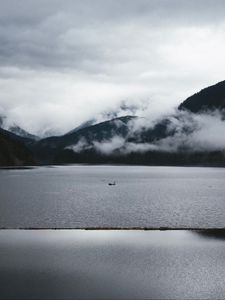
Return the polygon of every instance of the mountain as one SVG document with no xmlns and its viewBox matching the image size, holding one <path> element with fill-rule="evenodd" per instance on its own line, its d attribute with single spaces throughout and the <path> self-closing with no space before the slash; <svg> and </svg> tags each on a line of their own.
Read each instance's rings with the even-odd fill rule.
<svg viewBox="0 0 225 300">
<path fill-rule="evenodd" d="M 202 124 L 206 127 L 209 119 L 202 123 L 198 123 L 204 116 L 203 112 L 207 112 L 211 110 L 218 110 L 222 112 L 225 107 L 225 80 L 215 85 L 202 90 L 186 99 L 178 108 L 176 112 L 172 115 L 168 115 L 157 120 L 149 125 L 148 120 L 131 115 L 113 118 L 109 120 L 95 124 L 94 119 L 84 123 L 80 126 L 61 136 L 53 136 L 39 140 L 28 134 L 18 127 L 10 130 L 17 133 L 16 135 L 11 132 L 0 130 L 3 135 L 2 142 L 6 156 L 7 152 L 11 153 L 11 163 L 13 156 L 17 157 L 17 153 L 27 153 L 28 161 L 33 160 L 40 164 L 71 163 L 118 163 L 135 164 L 158 165 L 212 165 L 225 166 L 225 149 L 213 147 L 208 149 L 203 138 L 203 147 L 198 147 L 199 139 L 201 134 L 208 135 L 208 128 L 203 128 L 204 130 L 200 131 Z M 212 143 L 218 141 L 217 135 L 221 132 L 221 141 L 223 137 L 223 119 L 215 116 L 216 119 L 210 120 L 210 127 L 215 123 L 216 136 L 217 140 L 212 139 Z M 190 137 L 197 131 L 198 135 L 195 138 L 194 145 Z M 0 124 L 5 122 L 0 119 Z M 14 159 L 14 163 L 18 161 L 18 159 Z M 6 157 L 2 160 L 6 161 Z M 30 153 L 32 153 L 32 159 Z"/>
<path fill-rule="evenodd" d="M 16 124 L 15 123 L 9 126 L 6 125 L 6 117 L 4 116 L 0 116 L 0 128 L 8 131 L 14 134 L 23 138 L 35 140 L 39 139 L 38 138 L 37 136 L 31 134 Z"/>
<path fill-rule="evenodd" d="M 208 150 L 205 148 L 194 148 L 191 142 L 187 144 L 188 138 L 199 126 L 195 124 L 195 120 L 191 114 L 184 114 L 181 112 L 185 111 L 196 114 L 216 109 L 222 111 L 225 107 L 225 80 L 215 85 L 202 90 L 182 102 L 177 111 L 174 115 L 169 115 L 158 120 L 154 125 L 141 128 L 136 132 L 132 126 L 134 122 L 142 122 L 141 118 L 130 116 L 126 116 L 95 124 L 90 123 L 82 124 L 81 126 L 65 135 L 43 139 L 35 143 L 34 148 L 35 157 L 41 162 L 50 163 L 122 163 L 161 165 L 194 165 L 198 164 L 203 165 L 225 165 L 225 158 L 224 151 L 218 150 Z M 176 149 L 176 143 L 180 139 L 179 144 Z M 168 144 L 161 144 L 166 141 Z"/>
<path fill-rule="evenodd" d="M 66 135 L 72 134 L 80 130 L 81 129 L 83 129 L 91 126 L 95 124 L 96 124 L 96 120 L 95 119 L 91 119 L 91 120 L 85 122 L 80 125 L 67 133 Z"/>
<path fill-rule="evenodd" d="M 77 144 L 81 141 L 84 141 L 85 145 L 93 145 L 93 142 L 98 142 L 100 143 L 104 141 L 112 138 L 116 135 L 120 135 L 122 137 L 126 137 L 129 132 L 129 127 L 128 125 L 130 121 L 135 119 L 138 117 L 130 116 L 125 116 L 123 117 L 117 118 L 90 126 L 79 129 L 75 131 L 72 131 L 62 136 L 58 136 L 46 138 L 36 142 L 31 147 L 37 160 L 47 163 L 52 163 L 58 154 L 66 149 L 66 148 L 75 146 Z"/>
<path fill-rule="evenodd" d="M 199 92 L 189 97 L 183 102 L 179 105 L 178 109 L 181 110 L 186 110 L 190 111 L 194 113 L 197 113 L 205 111 L 214 110 L 216 109 L 221 110 L 225 109 L 225 81 L 222 81 L 214 85 L 203 89 Z"/>
<path fill-rule="evenodd" d="M 36 136 L 31 134 L 25 130 L 20 127 L 16 125 L 12 125 L 14 126 L 10 126 L 7 130 L 13 133 L 14 134 L 27 139 L 37 140 L 39 138 Z"/>
<path fill-rule="evenodd" d="M 20 138 L 12 133 L 9 132 L 3 129 L 0 129 L 0 166 L 16 166 L 33 165 L 34 163 L 31 152 L 30 151 L 20 139 Z"/>
<path fill-rule="evenodd" d="M 171 153 L 163 151 L 148 150 L 146 151 L 137 150 L 139 146 L 144 147 L 175 134 L 175 130 L 168 130 L 171 123 L 170 117 L 159 120 L 153 127 L 145 128 L 137 132 L 132 127 L 139 123 L 147 121 L 143 118 L 129 116 L 125 116 L 100 123 L 71 132 L 63 136 L 52 137 L 41 140 L 32 145 L 36 160 L 42 163 L 46 163 L 50 164 L 55 163 L 114 163 L 163 165 L 178 164 L 186 164 L 190 161 L 196 165 L 196 155 L 192 159 L 189 154 L 185 158 L 183 154 Z M 133 150 L 127 151 L 126 146 L 134 146 Z M 178 118 L 176 115 L 172 117 Z M 201 155 L 198 155 L 198 160 Z"/>
</svg>

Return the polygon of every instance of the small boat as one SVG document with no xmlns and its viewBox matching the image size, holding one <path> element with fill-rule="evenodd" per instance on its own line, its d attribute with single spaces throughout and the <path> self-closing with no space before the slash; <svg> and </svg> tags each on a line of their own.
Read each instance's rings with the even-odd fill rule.
<svg viewBox="0 0 225 300">
<path fill-rule="evenodd" d="M 115 186 L 116 184 L 115 180 L 114 182 L 108 183 L 109 186 Z"/>
</svg>

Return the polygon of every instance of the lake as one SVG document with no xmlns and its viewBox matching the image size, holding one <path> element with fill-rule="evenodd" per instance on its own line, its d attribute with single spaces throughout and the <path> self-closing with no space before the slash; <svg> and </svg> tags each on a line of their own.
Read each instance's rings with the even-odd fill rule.
<svg viewBox="0 0 225 300">
<path fill-rule="evenodd" d="M 0 299 L 148 299 L 225 299 L 225 233 L 219 235 L 201 232 L 181 231 L 96 231 L 74 230 L 42 230 L 38 231 L 10 230 L 0 230 Z"/>
<path fill-rule="evenodd" d="M 0 170 L 0 228 L 64 228 L 111 227 L 115 228 L 141 227 L 160 228 L 158 227 L 184 228 L 188 227 L 199 228 L 224 227 L 225 221 L 225 168 L 168 167 L 126 166 L 91 166 L 78 165 L 74 166 L 42 167 L 31 169 Z M 108 185 L 115 181 L 116 185 Z"/>
</svg>

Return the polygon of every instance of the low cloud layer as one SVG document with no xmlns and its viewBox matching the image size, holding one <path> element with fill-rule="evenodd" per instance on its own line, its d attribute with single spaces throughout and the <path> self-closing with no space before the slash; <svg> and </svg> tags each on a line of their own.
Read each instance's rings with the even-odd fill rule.
<svg viewBox="0 0 225 300">
<path fill-rule="evenodd" d="M 154 141 L 150 143 L 141 140 L 141 133 L 149 129 L 153 129 L 157 122 L 151 124 L 144 118 L 139 119 L 139 118 L 133 120 L 128 123 L 128 134 L 125 136 L 118 135 L 115 133 L 113 137 L 99 141 L 92 140 L 89 144 L 85 139 L 81 139 L 78 143 L 70 148 L 75 152 L 79 153 L 85 150 L 93 149 L 98 152 L 104 155 L 109 155 L 117 153 L 124 155 L 131 153 L 144 153 L 150 151 L 177 152 L 180 151 L 192 152 L 205 151 L 225 151 L 225 142 L 224 138 L 225 134 L 225 114 L 218 111 L 208 112 L 197 115 L 186 111 L 181 111 L 172 116 L 170 115 L 166 117 L 167 123 L 166 134 L 166 138 L 158 138 Z M 138 141 L 137 135 L 140 135 L 140 142 L 130 142 L 129 138 L 135 136 Z M 162 120 L 158 120 L 159 124 Z"/>
<path fill-rule="evenodd" d="M 224 138 L 225 134 L 225 123 L 224 114 L 217 111 L 201 114 L 197 114 L 197 115 L 186 112 L 182 113 L 180 120 L 172 120 L 171 127 L 169 130 L 175 130 L 174 136 L 166 138 L 161 140 L 157 143 L 160 148 L 166 151 L 176 151 L 180 149 L 185 149 L 189 151 L 220 151 L 225 150 L 225 142 Z"/>
</svg>

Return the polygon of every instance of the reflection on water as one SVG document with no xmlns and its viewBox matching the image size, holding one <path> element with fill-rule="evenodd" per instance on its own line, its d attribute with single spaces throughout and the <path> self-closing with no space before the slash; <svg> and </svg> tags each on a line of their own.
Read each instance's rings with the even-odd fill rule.
<svg viewBox="0 0 225 300">
<path fill-rule="evenodd" d="M 200 237 L 207 238 L 207 239 L 210 238 L 216 239 L 225 240 L 225 230 L 223 229 L 210 229 L 206 230 L 198 230 L 194 232 L 200 236 Z"/>
<path fill-rule="evenodd" d="M 71 231 L 23 231 L 7 230 L 0 232 L 0 299 L 7 299 L 144 299 L 163 299 L 167 298 L 178 299 L 225 299 L 225 240 L 206 238 L 203 232 L 198 233 L 187 231 Z"/>
</svg>

